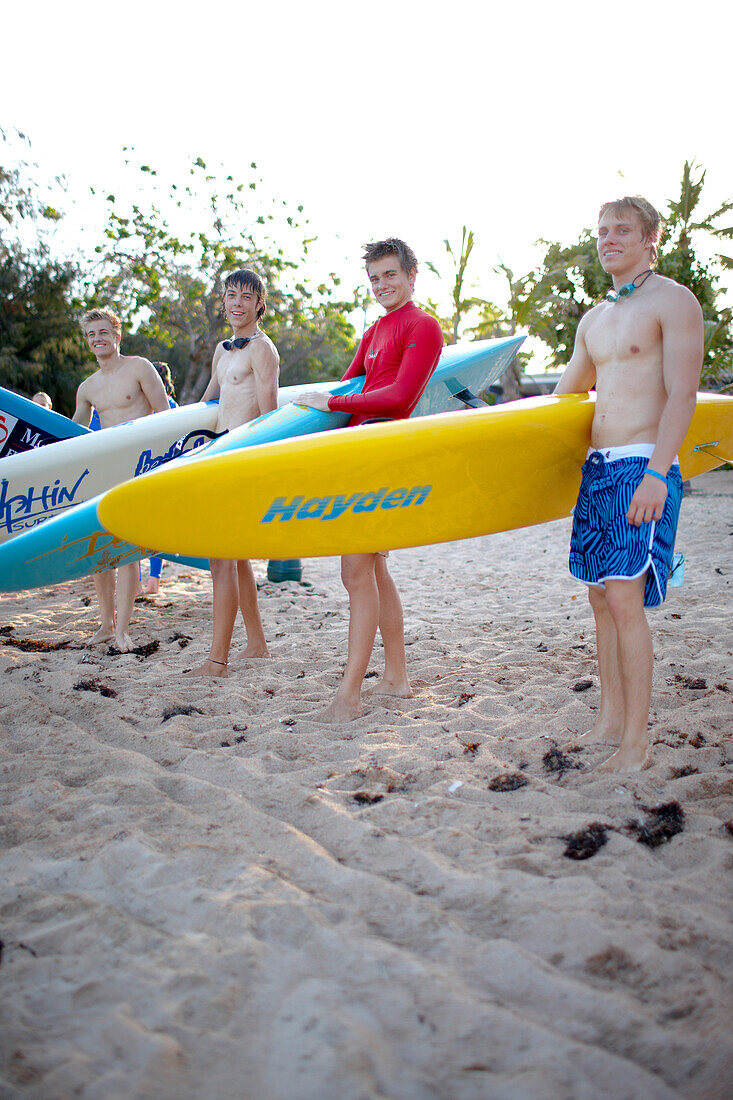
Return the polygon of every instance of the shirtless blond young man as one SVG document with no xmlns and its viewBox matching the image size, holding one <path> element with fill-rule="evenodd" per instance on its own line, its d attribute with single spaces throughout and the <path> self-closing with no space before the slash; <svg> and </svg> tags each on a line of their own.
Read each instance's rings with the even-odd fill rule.
<svg viewBox="0 0 733 1100">
<path fill-rule="evenodd" d="M 328 393 L 308 392 L 297 397 L 298 402 L 323 411 L 338 411 L 351 413 L 350 425 L 361 425 L 373 419 L 402 419 L 410 416 L 439 360 L 443 341 L 439 323 L 413 303 L 418 262 L 413 251 L 403 240 L 391 238 L 366 245 L 363 257 L 372 292 L 386 313 L 367 330 L 343 379 L 366 375 L 362 393 L 338 397 Z M 386 552 L 344 555 L 341 560 L 341 577 L 349 597 L 350 614 L 346 668 L 334 700 L 315 719 L 326 722 L 349 721 L 363 714 L 361 692 L 378 627 L 384 645 L 385 671 L 374 693 L 406 698 L 412 695 L 406 665 L 402 606 L 399 593 L 388 569 Z"/>
<path fill-rule="evenodd" d="M 258 326 L 267 304 L 265 283 L 255 271 L 241 269 L 230 274 L 225 280 L 224 309 L 234 337 L 218 344 L 213 357 L 211 379 L 203 396 L 204 401 L 219 398 L 217 432 L 232 430 L 278 407 L 279 356 L 274 344 Z M 209 657 L 203 664 L 184 675 L 223 677 L 229 676 L 229 654 L 238 607 L 242 614 L 248 642 L 243 656 L 250 658 L 268 657 L 269 653 L 258 608 L 256 582 L 250 561 L 212 560 L 210 564 L 213 588 L 213 634 Z"/>
<path fill-rule="evenodd" d="M 582 740 L 617 745 L 616 751 L 599 767 L 612 772 L 640 770 L 646 761 L 654 650 L 644 607 L 659 605 L 665 597 L 682 491 L 677 455 L 693 416 L 703 356 L 703 318 L 700 306 L 690 290 L 654 272 L 661 226 L 660 214 L 644 199 L 636 195 L 605 204 L 600 210 L 597 247 L 601 264 L 614 282 L 606 301 L 593 308 L 581 319 L 571 360 L 555 392 L 559 395 L 597 389 L 591 441 L 574 518 L 570 557 L 571 573 L 587 584 L 596 627 L 601 699 L 596 725 Z"/>
<path fill-rule="evenodd" d="M 103 428 L 112 427 L 156 412 L 167 411 L 169 406 L 163 383 L 151 362 L 139 356 L 125 356 L 120 353 L 121 321 L 110 308 L 89 310 L 82 318 L 82 330 L 88 345 L 98 364 L 98 370 L 82 382 L 77 391 L 74 420 L 88 427 L 95 407 Z M 136 562 L 93 575 L 101 619 L 100 628 L 89 641 L 89 645 L 110 641 L 123 653 L 133 648 L 128 632 L 134 604 L 139 587 L 139 568 Z"/>
</svg>

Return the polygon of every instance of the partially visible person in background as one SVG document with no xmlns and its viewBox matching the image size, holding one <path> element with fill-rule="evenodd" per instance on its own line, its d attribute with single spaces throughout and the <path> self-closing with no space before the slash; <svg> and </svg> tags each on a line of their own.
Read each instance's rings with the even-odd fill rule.
<svg viewBox="0 0 733 1100">
<path fill-rule="evenodd" d="M 142 590 L 142 595 L 154 595 L 158 593 L 163 566 L 163 559 L 157 556 L 151 556 L 149 560 L 149 577 L 146 585 Z M 175 391 L 173 379 L 168 365 L 163 362 L 154 361 L 153 364 L 160 376 L 165 388 L 170 408 L 177 408 L 178 404 L 175 398 Z"/>
<path fill-rule="evenodd" d="M 52 410 L 53 406 L 52 401 L 49 395 L 42 391 L 40 391 L 33 395 L 32 401 L 48 410 Z"/>
<path fill-rule="evenodd" d="M 77 390 L 74 422 L 89 426 L 95 408 L 98 412 L 102 429 L 115 426 L 168 409 L 167 397 L 160 376 L 150 361 L 141 357 L 122 355 L 120 351 L 122 328 L 120 319 L 110 308 L 91 309 L 84 314 L 81 323 L 82 331 L 92 355 L 96 358 L 98 369 L 81 383 Z M 93 645 L 110 641 L 122 652 L 129 652 L 133 645 L 128 633 L 135 597 L 139 591 L 139 567 L 136 561 L 92 575 L 100 610 L 101 626 L 86 644 Z"/>
</svg>

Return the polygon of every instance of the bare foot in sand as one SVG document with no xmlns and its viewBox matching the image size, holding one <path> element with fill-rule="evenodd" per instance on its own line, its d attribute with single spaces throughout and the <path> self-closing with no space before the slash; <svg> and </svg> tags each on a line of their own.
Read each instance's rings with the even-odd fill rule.
<svg viewBox="0 0 733 1100">
<path fill-rule="evenodd" d="M 243 652 L 238 654 L 238 659 L 254 659 L 269 658 L 271 655 L 267 646 L 260 643 L 249 643 Z"/>
<path fill-rule="evenodd" d="M 182 675 L 187 678 L 200 677 L 227 678 L 230 674 L 228 664 L 207 659 L 202 665 L 196 668 L 184 671 Z"/>
<path fill-rule="evenodd" d="M 406 699 L 413 697 L 413 692 L 410 684 L 406 679 L 398 683 L 393 680 L 388 680 L 383 677 L 376 685 L 366 693 L 368 697 L 372 695 L 383 695 Z"/>
<path fill-rule="evenodd" d="M 607 744 L 619 746 L 621 742 L 622 730 L 608 726 L 598 721 L 591 729 L 577 738 L 577 743 L 581 746 L 592 744 Z"/>
<path fill-rule="evenodd" d="M 92 637 L 88 639 L 85 643 L 86 646 L 91 646 L 113 640 L 115 636 L 115 632 L 113 627 L 106 626 L 102 625 Z"/>
<path fill-rule="evenodd" d="M 354 704 L 345 702 L 336 698 L 326 709 L 304 717 L 321 724 L 336 724 L 351 721 L 363 715 L 364 711 L 360 703 Z"/>
<path fill-rule="evenodd" d="M 121 653 L 130 652 L 133 648 L 133 644 L 129 635 L 125 632 L 120 632 L 116 631 L 114 635 L 114 645 Z"/>
<path fill-rule="evenodd" d="M 160 583 L 158 578 L 150 577 L 144 589 L 141 589 L 141 594 L 145 596 L 156 595 L 159 591 L 159 585 Z"/>
<path fill-rule="evenodd" d="M 622 746 L 606 760 L 597 766 L 595 770 L 613 773 L 630 772 L 638 772 L 650 766 L 650 762 L 647 753 L 647 745 Z"/>
</svg>

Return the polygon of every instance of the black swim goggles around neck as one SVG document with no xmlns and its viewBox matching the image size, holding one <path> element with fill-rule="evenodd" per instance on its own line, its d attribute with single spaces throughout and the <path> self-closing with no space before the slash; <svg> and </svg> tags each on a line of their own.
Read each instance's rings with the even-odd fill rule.
<svg viewBox="0 0 733 1100">
<path fill-rule="evenodd" d="M 223 340 L 223 348 L 228 351 L 232 350 L 232 348 L 241 349 L 247 345 L 254 338 L 254 337 L 242 338 L 236 338 L 233 340 Z"/>
</svg>

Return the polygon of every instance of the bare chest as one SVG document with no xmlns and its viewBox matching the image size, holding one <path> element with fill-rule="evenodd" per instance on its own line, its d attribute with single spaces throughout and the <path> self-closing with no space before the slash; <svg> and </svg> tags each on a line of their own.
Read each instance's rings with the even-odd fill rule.
<svg viewBox="0 0 733 1100">
<path fill-rule="evenodd" d="M 660 325 L 655 315 L 649 310 L 632 302 L 632 301 L 609 304 L 601 311 L 586 335 L 586 345 L 591 359 L 599 372 L 605 367 L 619 368 L 627 365 L 632 369 L 638 365 L 654 363 L 662 364 L 662 335 Z"/>
<path fill-rule="evenodd" d="M 101 414 L 106 413 L 107 419 L 117 423 L 141 414 L 151 410 L 137 379 L 132 373 L 121 372 L 110 377 L 101 376 L 94 379 L 89 391 L 91 402 Z"/>
<path fill-rule="evenodd" d="M 218 377 L 221 390 L 243 387 L 248 388 L 254 384 L 254 379 L 251 354 L 247 348 L 225 353 L 218 365 Z"/>
</svg>

